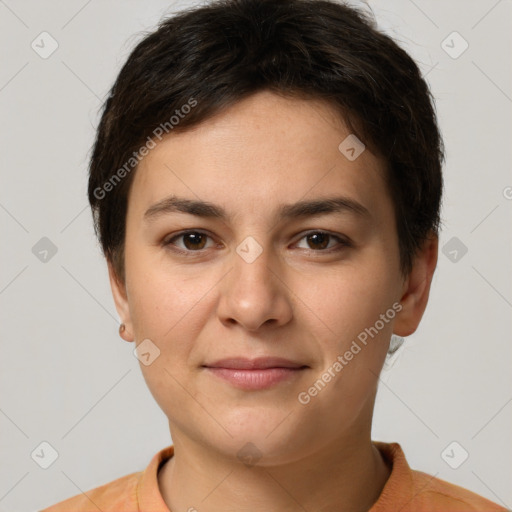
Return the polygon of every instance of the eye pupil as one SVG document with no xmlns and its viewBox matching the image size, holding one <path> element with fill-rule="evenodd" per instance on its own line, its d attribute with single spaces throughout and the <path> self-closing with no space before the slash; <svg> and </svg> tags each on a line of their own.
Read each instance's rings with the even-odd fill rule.
<svg viewBox="0 0 512 512">
<path fill-rule="evenodd" d="M 308 235 L 308 244 L 312 239 L 314 244 L 316 243 L 316 244 L 320 243 L 322 247 L 313 247 L 317 249 L 319 249 L 317 248 L 324 249 L 328 244 L 328 239 L 330 235 L 322 233 L 316 233 Z"/>
<path fill-rule="evenodd" d="M 202 233 L 188 233 L 183 235 L 184 244 L 187 248 L 188 249 L 201 249 L 204 247 L 206 238 Z M 192 241 L 192 245 L 190 248 L 190 241 Z M 194 244 L 198 244 L 199 242 L 200 246 Z M 200 243 L 203 242 L 202 244 Z"/>
</svg>

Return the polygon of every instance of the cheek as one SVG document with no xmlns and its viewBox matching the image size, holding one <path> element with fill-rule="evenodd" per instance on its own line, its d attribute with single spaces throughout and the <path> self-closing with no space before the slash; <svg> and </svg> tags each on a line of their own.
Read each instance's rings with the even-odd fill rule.
<svg viewBox="0 0 512 512">
<path fill-rule="evenodd" d="M 205 294 L 212 287 L 198 276 L 194 279 L 185 279 L 182 273 L 165 271 L 161 268 L 155 267 L 149 271 L 139 273 L 141 278 L 133 282 L 131 310 L 137 342 L 147 338 L 154 342 L 160 351 L 158 357 L 148 366 L 140 363 L 142 374 L 151 393 L 155 400 L 164 411 L 188 409 L 190 398 L 183 388 L 195 395 L 194 387 L 190 385 L 193 355 L 197 339 L 207 316 Z"/>
<path fill-rule="evenodd" d="M 313 279 L 301 277 L 296 279 L 295 283 L 291 287 L 299 298 L 299 306 L 310 315 L 331 340 L 333 336 L 342 341 L 348 341 L 366 327 L 373 325 L 380 315 L 392 306 L 394 291 L 396 284 L 394 274 L 386 265 L 380 265 L 375 261 L 371 266 L 364 263 L 349 265 L 344 265 L 316 275 Z"/>
<path fill-rule="evenodd" d="M 349 422 L 351 417 L 355 418 L 375 392 L 378 379 L 388 348 L 388 341 L 391 334 L 395 312 L 392 308 L 393 302 L 393 289 L 395 276 L 386 265 L 379 265 L 376 260 L 373 266 L 361 265 L 341 268 L 327 276 L 318 279 L 314 288 L 304 287 L 302 292 L 297 292 L 303 301 L 321 320 L 311 315 L 315 322 L 326 335 L 320 338 L 322 345 L 320 349 L 323 353 L 322 365 L 317 376 L 319 378 L 330 369 L 329 383 L 315 400 L 315 407 L 328 409 L 338 423 Z M 333 366 L 337 363 L 342 365 L 342 369 L 338 370 Z M 381 315 L 386 315 L 386 311 L 391 311 L 383 322 Z"/>
<path fill-rule="evenodd" d="M 141 336 L 153 338 L 162 342 L 184 334 L 190 336 L 190 330 L 194 328 L 200 320 L 200 314 L 208 292 L 214 285 L 217 277 L 210 272 L 191 272 L 187 270 L 182 270 L 178 267 L 170 268 L 155 265 L 149 271 L 135 268 L 131 269 L 134 277 L 132 283 L 131 311 L 137 338 Z"/>
</svg>

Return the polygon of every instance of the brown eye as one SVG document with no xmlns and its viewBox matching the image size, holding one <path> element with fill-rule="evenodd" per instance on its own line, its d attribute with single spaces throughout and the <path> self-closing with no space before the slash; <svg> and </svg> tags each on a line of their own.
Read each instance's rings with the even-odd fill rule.
<svg viewBox="0 0 512 512">
<path fill-rule="evenodd" d="M 176 246 L 177 250 L 180 250 L 184 252 L 195 252 L 203 250 L 205 248 L 207 241 L 210 237 L 204 233 L 196 231 L 188 231 L 177 235 L 171 238 L 164 242 L 164 246 L 171 245 Z M 181 245 L 174 242 L 179 240 L 183 241 Z"/>
<path fill-rule="evenodd" d="M 186 248 L 191 250 L 198 249 L 203 249 L 206 243 L 206 235 L 199 233 L 186 233 L 183 237 L 184 244 Z"/>
<path fill-rule="evenodd" d="M 312 231 L 303 236 L 301 240 L 306 240 L 306 247 L 301 247 L 315 252 L 319 252 L 323 251 L 328 252 L 332 250 L 340 250 L 351 245 L 348 241 L 342 238 L 323 231 Z M 336 241 L 338 243 L 331 244 L 332 241 Z"/>
<path fill-rule="evenodd" d="M 328 246 L 329 238 L 330 236 L 324 233 L 315 233 L 306 236 L 308 243 L 312 249 L 324 249 Z"/>
</svg>

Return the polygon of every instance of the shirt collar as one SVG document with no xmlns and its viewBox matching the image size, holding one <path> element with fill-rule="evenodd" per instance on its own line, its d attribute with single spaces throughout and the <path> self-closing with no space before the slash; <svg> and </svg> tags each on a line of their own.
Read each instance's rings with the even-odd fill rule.
<svg viewBox="0 0 512 512">
<path fill-rule="evenodd" d="M 389 512 L 389 510 L 401 509 L 414 498 L 414 489 L 413 476 L 402 449 L 398 443 L 387 443 L 376 441 L 372 441 L 382 455 L 391 472 L 389 477 L 377 501 L 368 512 Z M 137 495 L 139 511 L 166 512 L 171 512 L 163 500 L 158 484 L 158 470 L 174 453 L 174 446 L 170 445 L 155 454 L 147 468 L 142 474 L 137 487 Z"/>
</svg>

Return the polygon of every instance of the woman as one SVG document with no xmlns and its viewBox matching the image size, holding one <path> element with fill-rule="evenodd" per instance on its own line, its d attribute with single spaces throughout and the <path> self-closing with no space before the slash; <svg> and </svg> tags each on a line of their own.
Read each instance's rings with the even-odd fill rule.
<svg viewBox="0 0 512 512">
<path fill-rule="evenodd" d="M 504 511 L 502 507 L 467 490 L 421 472 L 411 470 L 399 444 L 371 441 L 371 425 L 379 375 L 391 345 L 416 331 L 426 307 L 437 260 L 442 181 L 443 147 L 429 90 L 413 60 L 362 13 L 341 3 L 309 0 L 226 0 L 191 9 L 164 21 L 135 48 L 120 73 L 105 105 L 90 165 L 89 196 L 98 236 L 107 260 L 113 296 L 122 322 L 119 335 L 128 342 L 135 342 L 145 381 L 167 417 L 173 444 L 156 454 L 145 472 L 134 473 L 45 509 L 49 512 L 102 510 L 159 512 L 236 510 L 295 511 Z"/>
</svg>

